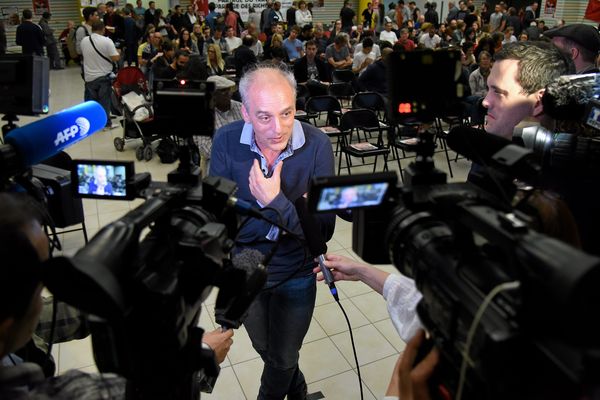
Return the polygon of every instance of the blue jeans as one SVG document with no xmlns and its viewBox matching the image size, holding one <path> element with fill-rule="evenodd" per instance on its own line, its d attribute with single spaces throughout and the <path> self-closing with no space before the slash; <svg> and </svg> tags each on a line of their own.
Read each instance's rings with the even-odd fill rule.
<svg viewBox="0 0 600 400">
<path fill-rule="evenodd" d="M 85 82 L 85 86 L 84 99 L 86 101 L 93 100 L 98 102 L 102 106 L 106 113 L 107 117 L 107 121 L 106 125 L 109 126 L 111 125 L 110 115 L 110 111 L 112 88 L 112 80 L 108 77 L 102 77 L 90 82 Z"/>
<path fill-rule="evenodd" d="M 289 400 L 305 399 L 307 391 L 306 383 L 298 364 L 299 354 L 302 343 L 310 324 L 314 308 L 316 295 L 316 283 L 315 274 L 308 276 L 292 279 L 277 288 L 260 293 L 250 308 L 248 316 L 244 323 L 252 342 L 254 348 L 260 355 L 265 364 L 261 379 L 261 383 L 258 399 L 265 400 L 282 400 L 287 395 Z M 277 284 L 269 280 L 267 287 Z"/>
</svg>

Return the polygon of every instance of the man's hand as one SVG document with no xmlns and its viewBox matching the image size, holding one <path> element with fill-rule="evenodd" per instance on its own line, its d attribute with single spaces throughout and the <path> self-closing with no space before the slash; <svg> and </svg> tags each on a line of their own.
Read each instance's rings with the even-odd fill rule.
<svg viewBox="0 0 600 400">
<path fill-rule="evenodd" d="M 205 332 L 202 338 L 202 342 L 208 345 L 214 352 L 217 363 L 221 364 L 224 360 L 233 342 L 232 338 L 234 333 L 233 329 L 229 329 L 224 332 L 220 329 L 217 329 L 211 332 Z"/>
<path fill-rule="evenodd" d="M 278 162 L 270 178 L 265 178 L 259 164 L 259 161 L 255 159 L 249 175 L 249 187 L 252 194 L 264 207 L 271 203 L 280 192 L 281 181 L 280 177 L 283 164 L 283 161 Z"/>
<path fill-rule="evenodd" d="M 327 254 L 325 264 L 329 268 L 330 268 L 335 281 L 343 280 L 350 281 L 356 281 L 360 280 L 359 272 L 364 268 L 367 267 L 366 265 L 344 256 L 333 254 Z M 319 265 L 313 269 L 313 273 L 318 273 L 322 270 Z M 322 281 L 324 278 L 322 274 L 318 274 L 317 280 Z"/>
<path fill-rule="evenodd" d="M 418 350 L 422 343 L 425 335 L 423 330 L 419 330 L 411 340 L 407 344 L 407 346 L 398 360 L 394 369 L 392 377 L 386 392 L 386 396 L 396 396 L 403 400 L 427 400 L 431 399 L 427 384 L 439 360 L 439 353 L 437 348 L 433 348 L 425 358 L 420 363 L 413 367 Z"/>
</svg>

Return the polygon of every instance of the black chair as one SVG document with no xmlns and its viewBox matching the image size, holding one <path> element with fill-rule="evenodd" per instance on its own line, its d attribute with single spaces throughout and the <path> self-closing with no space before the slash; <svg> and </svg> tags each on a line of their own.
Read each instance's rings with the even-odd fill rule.
<svg viewBox="0 0 600 400">
<path fill-rule="evenodd" d="M 341 150 L 346 160 L 346 167 L 350 175 L 352 166 L 351 157 L 356 157 L 361 159 L 364 165 L 371 165 L 364 163 L 364 159 L 368 157 L 375 157 L 373 164 L 373 173 L 376 170 L 378 157 L 383 155 L 384 163 L 383 171 L 388 171 L 387 158 L 391 150 L 384 144 L 383 135 L 384 129 L 381 128 L 378 118 L 374 111 L 366 109 L 355 109 L 346 111 L 342 116 L 340 126 L 342 132 L 341 139 Z M 365 142 L 352 143 L 352 137 L 355 131 L 360 138 L 360 131 L 367 132 L 377 132 L 377 143 Z M 340 154 L 338 165 L 338 176 L 342 168 L 342 158 Z"/>
<path fill-rule="evenodd" d="M 350 102 L 355 93 L 352 84 L 347 82 L 339 82 L 337 83 L 332 83 L 329 87 L 328 91 L 329 95 L 333 96 L 338 99 L 343 107 L 345 102 L 346 107 L 350 107 Z"/>
<path fill-rule="evenodd" d="M 336 145 L 335 154 L 338 153 L 340 142 L 339 138 L 341 134 L 339 127 L 339 120 L 342 115 L 342 111 L 340 103 L 335 97 L 329 95 L 309 97 L 305 105 L 305 109 L 308 118 L 313 120 L 313 125 L 317 127 L 322 127 L 322 130 L 330 137 L 336 137 Z M 324 125 L 321 125 L 317 122 L 320 120 L 323 113 L 328 113 Z"/>
<path fill-rule="evenodd" d="M 346 83 L 350 83 L 354 81 L 355 79 L 355 74 L 349 69 L 335 69 L 332 74 L 333 82 L 336 83 L 341 82 Z"/>
</svg>

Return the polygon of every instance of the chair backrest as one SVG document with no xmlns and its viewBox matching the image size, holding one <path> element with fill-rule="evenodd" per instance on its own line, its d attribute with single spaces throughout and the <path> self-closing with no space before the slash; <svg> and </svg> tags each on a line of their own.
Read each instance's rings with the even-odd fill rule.
<svg viewBox="0 0 600 400">
<path fill-rule="evenodd" d="M 329 87 L 329 95 L 339 98 L 343 98 L 345 97 L 349 98 L 354 95 L 354 91 L 350 83 L 342 82 L 332 83 Z"/>
<path fill-rule="evenodd" d="M 341 112 L 341 106 L 339 102 L 335 97 L 329 95 L 320 96 L 310 97 L 307 101 L 305 107 L 306 112 L 311 113 L 318 113 L 323 112 L 336 111 Z"/>
<path fill-rule="evenodd" d="M 366 108 L 375 111 L 381 111 L 386 112 L 386 107 L 385 102 L 381 94 L 374 92 L 359 92 L 353 97 L 352 104 L 352 109 Z"/>
<path fill-rule="evenodd" d="M 377 116 L 374 111 L 367 109 L 353 109 L 349 110 L 342 115 L 340 126 L 343 131 L 348 131 L 354 129 L 362 129 L 366 128 L 368 129 L 379 128 L 379 121 Z"/>
<path fill-rule="evenodd" d="M 334 83 L 335 82 L 352 82 L 355 78 L 355 76 L 352 70 L 346 69 L 335 69 L 332 75 Z"/>
</svg>

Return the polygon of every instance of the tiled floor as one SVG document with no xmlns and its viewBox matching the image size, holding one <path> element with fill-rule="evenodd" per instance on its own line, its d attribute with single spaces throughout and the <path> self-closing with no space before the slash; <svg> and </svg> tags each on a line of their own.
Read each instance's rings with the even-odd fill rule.
<svg viewBox="0 0 600 400">
<path fill-rule="evenodd" d="M 359 399 L 359 391 L 356 370 L 347 327 L 342 314 L 324 285 L 319 284 L 316 307 L 310 328 L 301 351 L 300 364 L 309 384 L 309 392 L 322 392 L 326 399 Z M 365 399 L 381 398 L 385 391 L 396 359 L 404 347 L 388 317 L 384 300 L 364 284 L 355 282 L 340 282 L 338 286 L 342 304 L 348 314 L 353 329 L 364 386 Z M 203 395 L 203 399 L 254 399 L 257 395 L 262 364 L 258 355 L 252 348 L 246 331 L 242 328 L 235 333 L 233 346 L 223 366 L 213 394 Z M 116 152 L 112 140 L 121 133 L 117 128 L 110 132 L 100 132 L 67 150 L 73 158 L 135 160 L 136 141 L 127 144 L 124 152 Z M 51 71 L 51 112 L 80 103 L 83 96 L 83 85 L 77 68 L 72 67 L 61 71 Z M 142 201 L 120 202 L 84 200 L 85 216 L 89 234 L 94 235 L 98 229 L 139 205 Z M 96 371 L 89 339 L 57 345 L 54 350 L 60 373 L 75 367 L 87 371 Z M 335 234 L 328 244 L 330 252 L 358 258 L 351 248 L 352 225 L 338 219 Z M 166 180 L 166 175 L 175 165 L 163 165 L 156 157 L 149 162 L 136 162 L 136 172 L 150 172 L 154 180 Z M 207 329 L 214 329 L 214 310 L 215 292 L 205 303 L 200 324 Z M 62 235 L 65 254 L 73 254 L 83 243 L 82 235 L 76 232 Z M 470 164 L 464 159 L 452 164 L 456 180 L 464 180 Z M 446 169 L 445 159 L 441 153 L 435 156 L 438 168 Z M 380 267 L 391 272 L 396 271 L 392 265 Z M 22 125 L 35 119 L 22 117 Z M 395 161 L 389 165 L 396 168 Z"/>
</svg>

